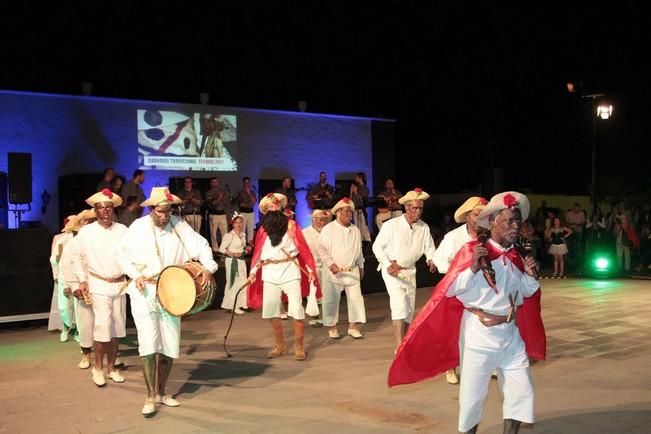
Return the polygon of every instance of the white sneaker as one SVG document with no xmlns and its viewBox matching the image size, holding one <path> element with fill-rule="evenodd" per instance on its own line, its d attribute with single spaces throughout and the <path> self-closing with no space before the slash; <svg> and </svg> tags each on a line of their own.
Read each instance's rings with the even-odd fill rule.
<svg viewBox="0 0 651 434">
<path fill-rule="evenodd" d="M 121 383 L 125 382 L 125 379 L 118 370 L 113 370 L 109 372 L 108 376 L 112 381 L 117 383 Z"/>
<path fill-rule="evenodd" d="M 359 330 L 353 329 L 348 329 L 348 335 L 354 338 L 355 339 L 359 339 L 363 338 L 363 336 Z"/>
<path fill-rule="evenodd" d="M 451 369 L 446 372 L 446 381 L 450 384 L 451 384 L 455 385 L 459 383 L 459 380 L 456 374 L 455 370 Z"/>
<path fill-rule="evenodd" d="M 89 355 L 84 355 L 86 354 L 82 355 L 82 358 L 78 365 L 79 368 L 82 369 L 88 369 L 90 366 L 90 359 Z"/>
<path fill-rule="evenodd" d="M 244 315 L 245 313 L 246 312 L 240 309 L 236 309 L 235 312 L 236 315 Z"/>
<path fill-rule="evenodd" d="M 67 329 L 65 329 L 61 331 L 60 338 L 60 342 L 62 342 L 63 343 L 68 341 L 69 337 L 69 330 Z"/>
<path fill-rule="evenodd" d="M 286 320 L 288 319 L 288 315 L 285 313 L 284 313 L 280 315 L 281 320 Z"/>
<path fill-rule="evenodd" d="M 179 407 L 181 404 L 169 394 L 163 395 L 165 396 L 156 395 L 156 403 L 157 403 L 170 407 Z"/>
<path fill-rule="evenodd" d="M 154 400 L 155 399 L 147 398 L 144 405 L 142 410 L 142 414 L 147 417 L 151 416 L 156 413 L 156 408 Z"/>
<path fill-rule="evenodd" d="M 329 338 L 332 339 L 339 339 L 340 337 L 340 336 L 337 329 L 334 329 L 330 330 L 329 328 L 328 332 Z"/>
<path fill-rule="evenodd" d="M 93 381 L 98 387 L 102 387 L 106 385 L 106 381 L 105 376 L 103 371 L 97 370 L 94 367 L 92 370 L 92 377 Z"/>
</svg>

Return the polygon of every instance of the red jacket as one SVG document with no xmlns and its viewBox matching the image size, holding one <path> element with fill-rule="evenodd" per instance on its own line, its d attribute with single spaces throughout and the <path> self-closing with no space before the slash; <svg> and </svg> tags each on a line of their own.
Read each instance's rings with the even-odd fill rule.
<svg viewBox="0 0 651 434">
<path fill-rule="evenodd" d="M 315 278 L 315 284 L 317 288 L 317 299 L 322 298 L 320 284 L 317 277 L 315 262 L 312 254 L 302 232 L 294 220 L 289 220 L 287 230 L 287 234 L 296 246 L 298 251 L 298 262 L 302 270 L 314 272 Z M 262 297 L 263 283 L 261 277 L 263 267 L 259 267 L 256 274 L 256 280 L 249 288 L 247 292 L 247 306 L 252 309 L 259 309 L 262 305 Z M 251 265 L 255 265 L 258 261 L 264 244 L 268 236 L 262 225 L 257 231 L 254 242 L 254 251 L 252 256 Z M 309 280 L 307 275 L 301 270 L 301 287 L 302 297 L 307 297 L 309 294 Z"/>
</svg>

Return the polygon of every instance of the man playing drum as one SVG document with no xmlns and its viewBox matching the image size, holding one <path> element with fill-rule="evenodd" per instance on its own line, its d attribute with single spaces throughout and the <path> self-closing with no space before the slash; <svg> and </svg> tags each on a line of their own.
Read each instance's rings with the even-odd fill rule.
<svg viewBox="0 0 651 434">
<path fill-rule="evenodd" d="M 197 233 L 183 220 L 175 216 L 171 216 L 171 205 L 181 203 L 181 198 L 171 194 L 166 187 L 153 187 L 149 198 L 140 205 L 151 209 L 149 214 L 134 221 L 125 234 L 120 248 L 119 261 L 123 271 L 132 279 L 127 289 L 131 302 L 131 308 L 138 335 L 139 351 L 148 395 L 141 413 L 146 416 L 152 416 L 156 411 L 156 403 L 172 407 L 180 406 L 179 402 L 165 392 L 166 383 L 172 367 L 173 359 L 179 358 L 180 342 L 180 317 L 172 315 L 163 309 L 156 296 L 156 284 L 160 273 L 165 267 L 182 264 L 191 260 L 198 260 L 205 269 L 201 273 L 200 279 L 207 281 L 218 268 L 207 240 Z"/>
</svg>

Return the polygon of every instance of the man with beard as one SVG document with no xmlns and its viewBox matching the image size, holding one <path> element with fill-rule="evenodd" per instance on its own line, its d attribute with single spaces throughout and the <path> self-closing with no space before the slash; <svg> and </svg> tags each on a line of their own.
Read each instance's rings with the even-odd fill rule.
<svg viewBox="0 0 651 434">
<path fill-rule="evenodd" d="M 405 214 L 384 222 L 372 247 L 379 264 L 378 269 L 381 273 L 390 297 L 390 306 L 396 349 L 400 345 L 406 329 L 413 319 L 415 307 L 416 285 L 416 261 L 425 254 L 430 273 L 435 271 L 433 256 L 435 252 L 435 246 L 430 231 L 429 226 L 420 219 L 423 208 L 423 202 L 429 198 L 428 194 L 418 187 L 399 198 L 399 203 L 405 206 Z"/>
<path fill-rule="evenodd" d="M 457 253 L 466 243 L 477 239 L 480 229 L 477 225 L 477 218 L 488 202 L 485 198 L 473 196 L 468 199 L 459 207 L 455 213 L 454 218 L 457 223 L 467 223 L 447 233 L 442 241 L 435 251 L 433 259 L 438 271 L 442 274 L 447 273 L 449 267 Z M 458 385 L 459 381 L 454 368 L 447 371 L 446 376 L 447 383 Z"/>
<path fill-rule="evenodd" d="M 287 352 L 281 319 L 281 294 L 285 294 L 288 300 L 287 314 L 294 318 L 295 360 L 302 361 L 306 359 L 304 348 L 304 323 L 305 313 L 301 299 L 308 296 L 320 298 L 320 289 L 315 277 L 316 267 L 312 254 L 302 233 L 296 222 L 287 218 L 283 211 L 287 203 L 286 196 L 276 193 L 271 193 L 261 199 L 259 206 L 260 213 L 264 215 L 261 226 L 256 235 L 249 279 L 251 286 L 248 292 L 248 308 L 256 309 L 262 306 L 262 318 L 271 320 L 275 344 L 273 348 L 268 354 L 269 359 L 279 357 Z M 310 296 L 309 285 L 313 281 L 317 286 L 316 294 Z"/>
<path fill-rule="evenodd" d="M 209 279 L 211 274 L 217 270 L 218 266 L 213 259 L 212 251 L 206 239 L 194 231 L 185 220 L 171 215 L 171 206 L 183 202 L 180 198 L 170 193 L 166 187 L 153 187 L 149 198 L 140 205 L 150 207 L 150 214 L 137 219 L 128 229 L 122 241 L 119 252 L 119 262 L 123 272 L 133 279 L 127 287 L 126 292 L 130 295 L 131 308 L 138 335 L 139 352 L 147 391 L 147 397 L 141 413 L 147 417 L 151 416 L 157 411 L 156 404 L 160 404 L 170 407 L 176 407 L 181 404 L 164 390 L 173 364 L 173 360 L 179 357 L 180 343 L 180 317 L 172 315 L 163 309 L 156 296 L 156 286 L 159 274 L 165 267 L 182 264 L 191 260 L 198 260 L 204 268 L 201 279 Z"/>
<path fill-rule="evenodd" d="M 104 358 L 106 354 L 108 377 L 117 384 L 126 381 L 115 366 L 119 339 L 126 336 L 126 301 L 122 291 L 126 279 L 117 261 L 118 246 L 126 230 L 125 226 L 114 221 L 114 209 L 122 204 L 122 198 L 108 189 L 104 189 L 85 200 L 89 205 L 93 206 L 98 220 L 80 229 L 76 239 L 79 248 L 72 258 L 72 265 L 76 279 L 80 282 L 78 291 L 82 294 L 89 292 L 92 299 L 92 309 L 94 318 L 93 337 L 95 352 L 95 362 L 92 372 L 93 382 L 99 387 L 105 386 Z"/>
<path fill-rule="evenodd" d="M 389 385 L 413 383 L 435 375 L 457 364 L 461 353 L 461 382 L 459 400 L 460 409 L 458 430 L 463 433 L 475 433 L 481 417 L 492 372 L 497 369 L 498 381 L 504 400 L 503 404 L 504 434 L 516 434 L 522 422 L 533 423 L 534 393 L 529 367 L 529 357 L 544 359 L 546 343 L 545 333 L 540 314 L 540 291 L 536 276 L 536 263 L 533 257 L 522 258 L 513 244 L 520 235 L 521 224 L 529 215 L 529 200 L 518 192 L 505 192 L 494 196 L 477 218 L 478 226 L 490 229 L 491 237 L 485 246 L 475 241 L 466 244 L 455 257 L 446 276 L 435 288 L 431 298 L 419 315 L 400 347 L 389 373 Z M 494 285 L 489 284 L 482 271 L 485 261 L 489 262 L 495 272 Z"/>
</svg>

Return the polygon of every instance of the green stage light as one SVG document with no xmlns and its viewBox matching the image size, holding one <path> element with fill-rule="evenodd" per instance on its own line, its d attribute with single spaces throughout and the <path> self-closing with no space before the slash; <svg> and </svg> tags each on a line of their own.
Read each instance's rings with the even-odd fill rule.
<svg viewBox="0 0 651 434">
<path fill-rule="evenodd" d="M 609 268 L 609 260 L 606 258 L 602 257 L 598 257 L 595 261 L 595 266 L 597 270 L 605 270 Z"/>
</svg>

